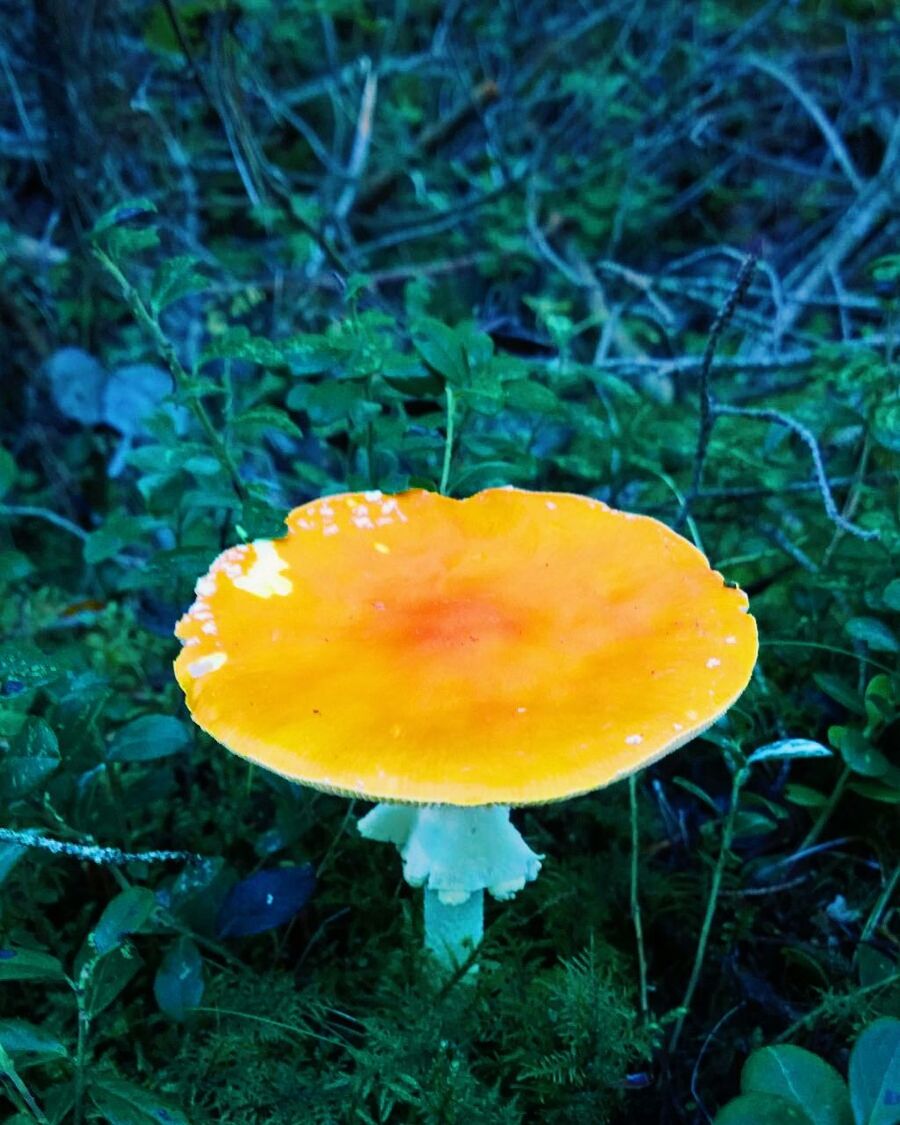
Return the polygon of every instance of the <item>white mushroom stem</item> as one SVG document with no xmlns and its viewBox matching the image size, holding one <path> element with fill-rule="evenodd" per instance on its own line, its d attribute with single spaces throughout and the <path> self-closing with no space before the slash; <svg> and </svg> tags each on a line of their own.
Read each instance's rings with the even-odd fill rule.
<svg viewBox="0 0 900 1125">
<path fill-rule="evenodd" d="M 404 877 L 411 885 L 425 889 L 425 945 L 448 969 L 463 963 L 479 943 L 483 933 L 483 890 L 502 900 L 510 898 L 538 875 L 542 858 L 530 849 L 510 820 L 510 809 L 506 806 L 463 807 L 436 805 L 423 806 L 380 804 L 359 821 L 359 831 L 367 838 L 395 844 L 403 859 Z"/>
</svg>

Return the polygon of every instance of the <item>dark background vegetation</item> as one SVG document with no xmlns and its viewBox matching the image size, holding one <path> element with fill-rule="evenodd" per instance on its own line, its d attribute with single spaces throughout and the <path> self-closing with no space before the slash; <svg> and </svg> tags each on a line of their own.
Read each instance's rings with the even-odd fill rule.
<svg viewBox="0 0 900 1125">
<path fill-rule="evenodd" d="M 707 1122 L 738 1092 L 741 1065 L 754 1047 L 789 1041 L 845 1071 L 860 1029 L 900 1009 L 896 891 L 898 876 L 896 481 L 900 38 L 892 5 L 871 0 L 554 3 L 542 0 L 382 4 L 350 0 L 142 0 L 134 3 L 3 0 L 0 24 L 0 632 L 0 1074 L 6 1121 L 211 1122 Z M 763 647 L 748 693 L 712 731 L 637 779 L 633 818 L 627 785 L 515 816 L 546 869 L 515 901 L 492 908 L 478 981 L 441 983 L 421 961 L 417 896 L 402 883 L 397 856 L 357 838 L 349 802 L 291 786 L 231 757 L 190 726 L 171 675 L 173 625 L 215 552 L 240 538 L 277 533 L 286 510 L 325 491 L 440 484 L 459 497 L 494 483 L 585 492 L 676 525 L 750 593 Z M 280 870 L 276 915 L 254 915 L 254 875 Z M 95 848 L 198 854 L 123 860 Z M 635 939 L 635 887 L 644 937 Z"/>
</svg>

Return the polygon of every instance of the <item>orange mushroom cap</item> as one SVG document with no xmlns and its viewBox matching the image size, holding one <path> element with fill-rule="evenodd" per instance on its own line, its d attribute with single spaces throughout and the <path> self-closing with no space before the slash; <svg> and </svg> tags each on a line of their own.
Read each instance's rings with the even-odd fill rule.
<svg viewBox="0 0 900 1125">
<path fill-rule="evenodd" d="M 653 518 L 615 511 L 597 500 L 571 494 L 498 488 L 459 501 L 419 489 L 393 496 L 375 492 L 340 494 L 310 502 L 289 513 L 285 538 L 236 546 L 222 553 L 197 585 L 197 599 L 175 629 L 184 644 L 174 668 L 195 722 L 232 751 L 282 775 L 319 789 L 377 800 L 469 806 L 545 803 L 606 785 L 660 758 L 702 732 L 738 698 L 749 679 L 758 653 L 756 629 L 744 592 L 728 587 L 695 546 Z"/>
</svg>

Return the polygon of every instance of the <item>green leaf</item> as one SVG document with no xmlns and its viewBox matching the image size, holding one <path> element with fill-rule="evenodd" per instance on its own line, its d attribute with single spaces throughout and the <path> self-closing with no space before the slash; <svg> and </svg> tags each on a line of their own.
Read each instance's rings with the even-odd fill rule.
<svg viewBox="0 0 900 1125">
<path fill-rule="evenodd" d="M 882 398 L 876 406 L 872 423 L 871 436 L 880 445 L 894 453 L 900 452 L 900 395 L 893 395 Z"/>
<path fill-rule="evenodd" d="M 550 415 L 559 414 L 564 410 L 564 405 L 554 392 L 549 388 L 532 380 L 516 380 L 505 384 L 504 388 L 506 405 L 513 409 L 519 410 L 533 414 Z"/>
<path fill-rule="evenodd" d="M 143 965 L 143 960 L 129 943 L 116 948 L 100 958 L 91 974 L 87 991 L 86 1009 L 91 1016 L 97 1015 L 108 1007 L 120 994 Z"/>
<path fill-rule="evenodd" d="M 116 732 L 106 752 L 107 761 L 134 762 L 157 760 L 179 752 L 189 745 L 191 736 L 184 724 L 173 716 L 159 714 L 143 716 L 127 724 Z"/>
<path fill-rule="evenodd" d="M 283 364 L 285 360 L 282 348 L 266 338 L 253 336 L 244 325 L 229 328 L 214 338 L 201 354 L 199 367 L 215 359 L 237 359 L 264 366 L 275 366 Z"/>
<path fill-rule="evenodd" d="M 326 425 L 346 418 L 357 404 L 364 399 L 364 389 L 358 384 L 349 382 L 326 381 L 318 384 L 301 384 L 292 388 L 287 397 L 287 407 L 296 410 L 305 410 L 314 425 Z"/>
<path fill-rule="evenodd" d="M 453 478 L 453 491 L 457 494 L 468 495 L 486 487 L 506 485 L 518 474 L 518 466 L 510 462 L 502 461 L 485 461 L 480 464 L 476 464 L 461 472 Z"/>
<path fill-rule="evenodd" d="M 189 1125 L 188 1118 L 168 1100 L 129 1082 L 113 1077 L 98 1077 L 93 1078 L 89 1088 L 89 1094 L 94 1105 L 108 1125 Z"/>
<path fill-rule="evenodd" d="M 853 728 L 834 726 L 828 730 L 829 741 L 840 753 L 845 763 L 853 772 L 866 777 L 876 778 L 884 776 L 890 767 L 888 759 L 859 731 Z"/>
<path fill-rule="evenodd" d="M 797 758 L 830 757 L 832 753 L 830 749 L 818 742 L 812 740 L 800 738 L 788 738 L 771 743 L 759 748 L 751 753 L 748 758 L 748 763 L 756 763 L 767 760 L 780 760 Z"/>
<path fill-rule="evenodd" d="M 11 549 L 0 549 L 0 588 L 9 585 L 19 583 L 33 572 L 35 568 L 28 556 L 19 550 Z"/>
<path fill-rule="evenodd" d="M 870 944 L 862 943 L 856 949 L 856 966 L 858 971 L 860 984 L 864 987 L 881 983 L 896 974 L 900 968 L 900 962 L 896 959 L 887 956 Z"/>
<path fill-rule="evenodd" d="M 865 695 L 865 707 L 868 720 L 870 724 L 885 723 L 892 721 L 896 711 L 896 705 L 894 685 L 890 677 L 884 674 L 880 674 L 873 677 L 867 685 Z"/>
<path fill-rule="evenodd" d="M 764 1093 L 743 1094 L 729 1102 L 717 1114 L 714 1120 L 714 1125 L 813 1125 L 813 1120 L 794 1103 L 788 1099 Z"/>
<path fill-rule="evenodd" d="M 10 801 L 21 798 L 57 769 L 60 761 L 59 747 L 55 733 L 43 719 L 31 718 L 11 743 L 7 752 L 0 755 L 0 797 Z"/>
<path fill-rule="evenodd" d="M 900 612 L 900 578 L 895 578 L 888 584 L 883 593 L 883 598 L 885 606 L 889 609 L 896 612 Z"/>
<path fill-rule="evenodd" d="M 702 788 L 693 782 L 680 776 L 677 776 L 672 779 L 674 783 L 688 792 L 704 804 L 717 816 L 721 813 L 712 797 L 705 792 Z"/>
<path fill-rule="evenodd" d="M 444 379 L 455 388 L 466 385 L 469 380 L 469 369 L 466 351 L 456 331 L 440 322 L 429 318 L 416 325 L 414 344 L 423 361 L 430 370 Z"/>
<path fill-rule="evenodd" d="M 91 940 L 94 949 L 101 954 L 106 954 L 121 946 L 124 939 L 131 934 L 140 932 L 155 910 L 157 903 L 154 893 L 147 888 L 134 886 L 127 889 L 118 895 L 107 905 L 92 933 Z"/>
<path fill-rule="evenodd" d="M 900 804 L 900 787 L 893 787 L 877 781 L 870 781 L 866 782 L 852 782 L 848 787 L 851 791 L 867 798 L 889 804 Z"/>
<path fill-rule="evenodd" d="M 867 616 L 853 618 L 846 623 L 845 630 L 854 639 L 862 641 L 873 651 L 896 653 L 900 650 L 900 644 L 891 629 L 883 622 L 877 618 Z"/>
<path fill-rule="evenodd" d="M 856 1125 L 896 1125 L 900 1120 L 900 1020 L 888 1016 L 875 1021 L 861 1033 L 852 1051 L 849 1066 L 850 1091 Z"/>
<path fill-rule="evenodd" d="M 826 796 L 818 790 L 798 783 L 790 782 L 785 788 L 784 794 L 786 800 L 801 807 L 812 808 L 820 808 L 828 802 Z"/>
<path fill-rule="evenodd" d="M 804 1113 L 813 1125 L 853 1125 L 850 1101 L 845 1082 L 837 1070 L 818 1056 L 802 1048 L 790 1044 L 761 1048 L 750 1055 L 744 1066 L 741 1077 L 741 1089 L 744 1094 L 758 1093 L 782 1097 Z"/>
<path fill-rule="evenodd" d="M 900 254 L 890 254 L 880 257 L 871 262 L 868 267 L 874 280 L 879 281 L 895 281 L 900 280 Z"/>
<path fill-rule="evenodd" d="M 837 676 L 830 673 L 817 672 L 813 674 L 813 679 L 816 684 L 824 693 L 850 711 L 861 716 L 865 716 L 865 708 L 858 692 L 846 681 Z"/>
<path fill-rule="evenodd" d="M 60 665 L 43 654 L 34 645 L 25 642 L 0 644 L 0 685 L 5 681 L 13 681 L 27 688 L 35 687 L 48 683 L 58 677 L 61 673 Z"/>
<path fill-rule="evenodd" d="M 8 842 L 0 843 L 0 887 L 25 853 L 28 849 L 24 846 Z"/>
<path fill-rule="evenodd" d="M 0 1045 L 11 1055 L 21 1055 L 26 1056 L 17 1060 L 20 1067 L 66 1057 L 68 1053 L 65 1045 L 55 1036 L 44 1029 L 20 1019 L 1 1019 L 0 1024 Z"/>
<path fill-rule="evenodd" d="M 94 565 L 118 555 L 124 548 L 141 539 L 145 535 L 146 518 L 132 516 L 120 511 L 114 511 L 101 527 L 89 535 L 84 545 L 84 557 L 87 564 Z"/>
<path fill-rule="evenodd" d="M 381 376 L 390 387 L 410 397 L 422 399 L 434 399 L 443 392 L 444 381 L 441 377 L 422 365 L 413 357 L 395 357 L 387 367 L 381 372 Z"/>
<path fill-rule="evenodd" d="M 242 436 L 254 438 L 268 430 L 274 429 L 298 438 L 303 436 L 302 431 L 287 411 L 275 406 L 267 405 L 261 405 L 252 408 L 238 416 L 233 423 L 234 430 Z"/>
<path fill-rule="evenodd" d="M 205 572 L 215 554 L 215 549 L 210 547 L 187 547 L 158 552 L 148 560 L 145 567 L 126 576 L 122 584 L 123 588 L 145 590 L 151 588 L 162 588 L 169 592 L 173 586 L 180 581 L 190 581 L 192 585 L 197 577 Z"/>
<path fill-rule="evenodd" d="M 106 231 L 102 237 L 105 250 L 111 259 L 118 263 L 126 262 L 130 258 L 159 245 L 159 233 L 155 226 L 131 228 L 124 226 L 119 226 Z"/>
<path fill-rule="evenodd" d="M 161 1010 L 170 1018 L 179 1022 L 184 1021 L 190 1011 L 198 1006 L 202 999 L 204 987 L 202 958 L 195 943 L 185 936 L 179 936 L 164 957 L 154 981 L 154 994 Z"/>
<path fill-rule="evenodd" d="M 738 838 L 753 837 L 774 831 L 777 827 L 776 821 L 762 813 L 744 810 L 739 810 L 734 817 L 734 836 Z"/>
<path fill-rule="evenodd" d="M 0 981 L 20 980 L 35 980 L 62 981 L 66 978 L 61 961 L 45 952 L 21 947 L 2 947 L 0 951 Z"/>
<path fill-rule="evenodd" d="M 104 212 L 96 222 L 87 237 L 95 239 L 100 235 L 121 224 L 132 221 L 138 218 L 145 218 L 150 214 L 154 214 L 158 211 L 155 204 L 149 197 L 135 197 L 121 202 Z"/>
<path fill-rule="evenodd" d="M 196 269 L 200 261 L 192 255 L 180 255 L 165 260 L 156 270 L 150 290 L 150 304 L 156 314 L 188 294 L 201 291 L 206 288 L 209 283 L 207 278 Z"/>
<path fill-rule="evenodd" d="M 12 486 L 15 480 L 17 470 L 15 461 L 12 455 L 4 447 L 0 446 L 0 500 L 7 493 Z"/>
</svg>

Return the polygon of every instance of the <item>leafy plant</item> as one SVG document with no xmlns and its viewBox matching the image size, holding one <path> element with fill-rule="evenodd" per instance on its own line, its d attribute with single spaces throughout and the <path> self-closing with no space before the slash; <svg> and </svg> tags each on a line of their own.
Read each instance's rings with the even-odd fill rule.
<svg viewBox="0 0 900 1125">
<path fill-rule="evenodd" d="M 788 1044 L 760 1049 L 751 1054 L 744 1065 L 741 1076 L 741 1095 L 722 1108 L 715 1118 L 716 1125 L 755 1125 L 762 1121 L 795 1122 L 799 1125 L 891 1125 L 900 1119 L 900 1020 L 885 1017 L 874 1022 L 861 1033 L 850 1056 L 849 1087 L 835 1068 L 810 1051 Z"/>
</svg>

